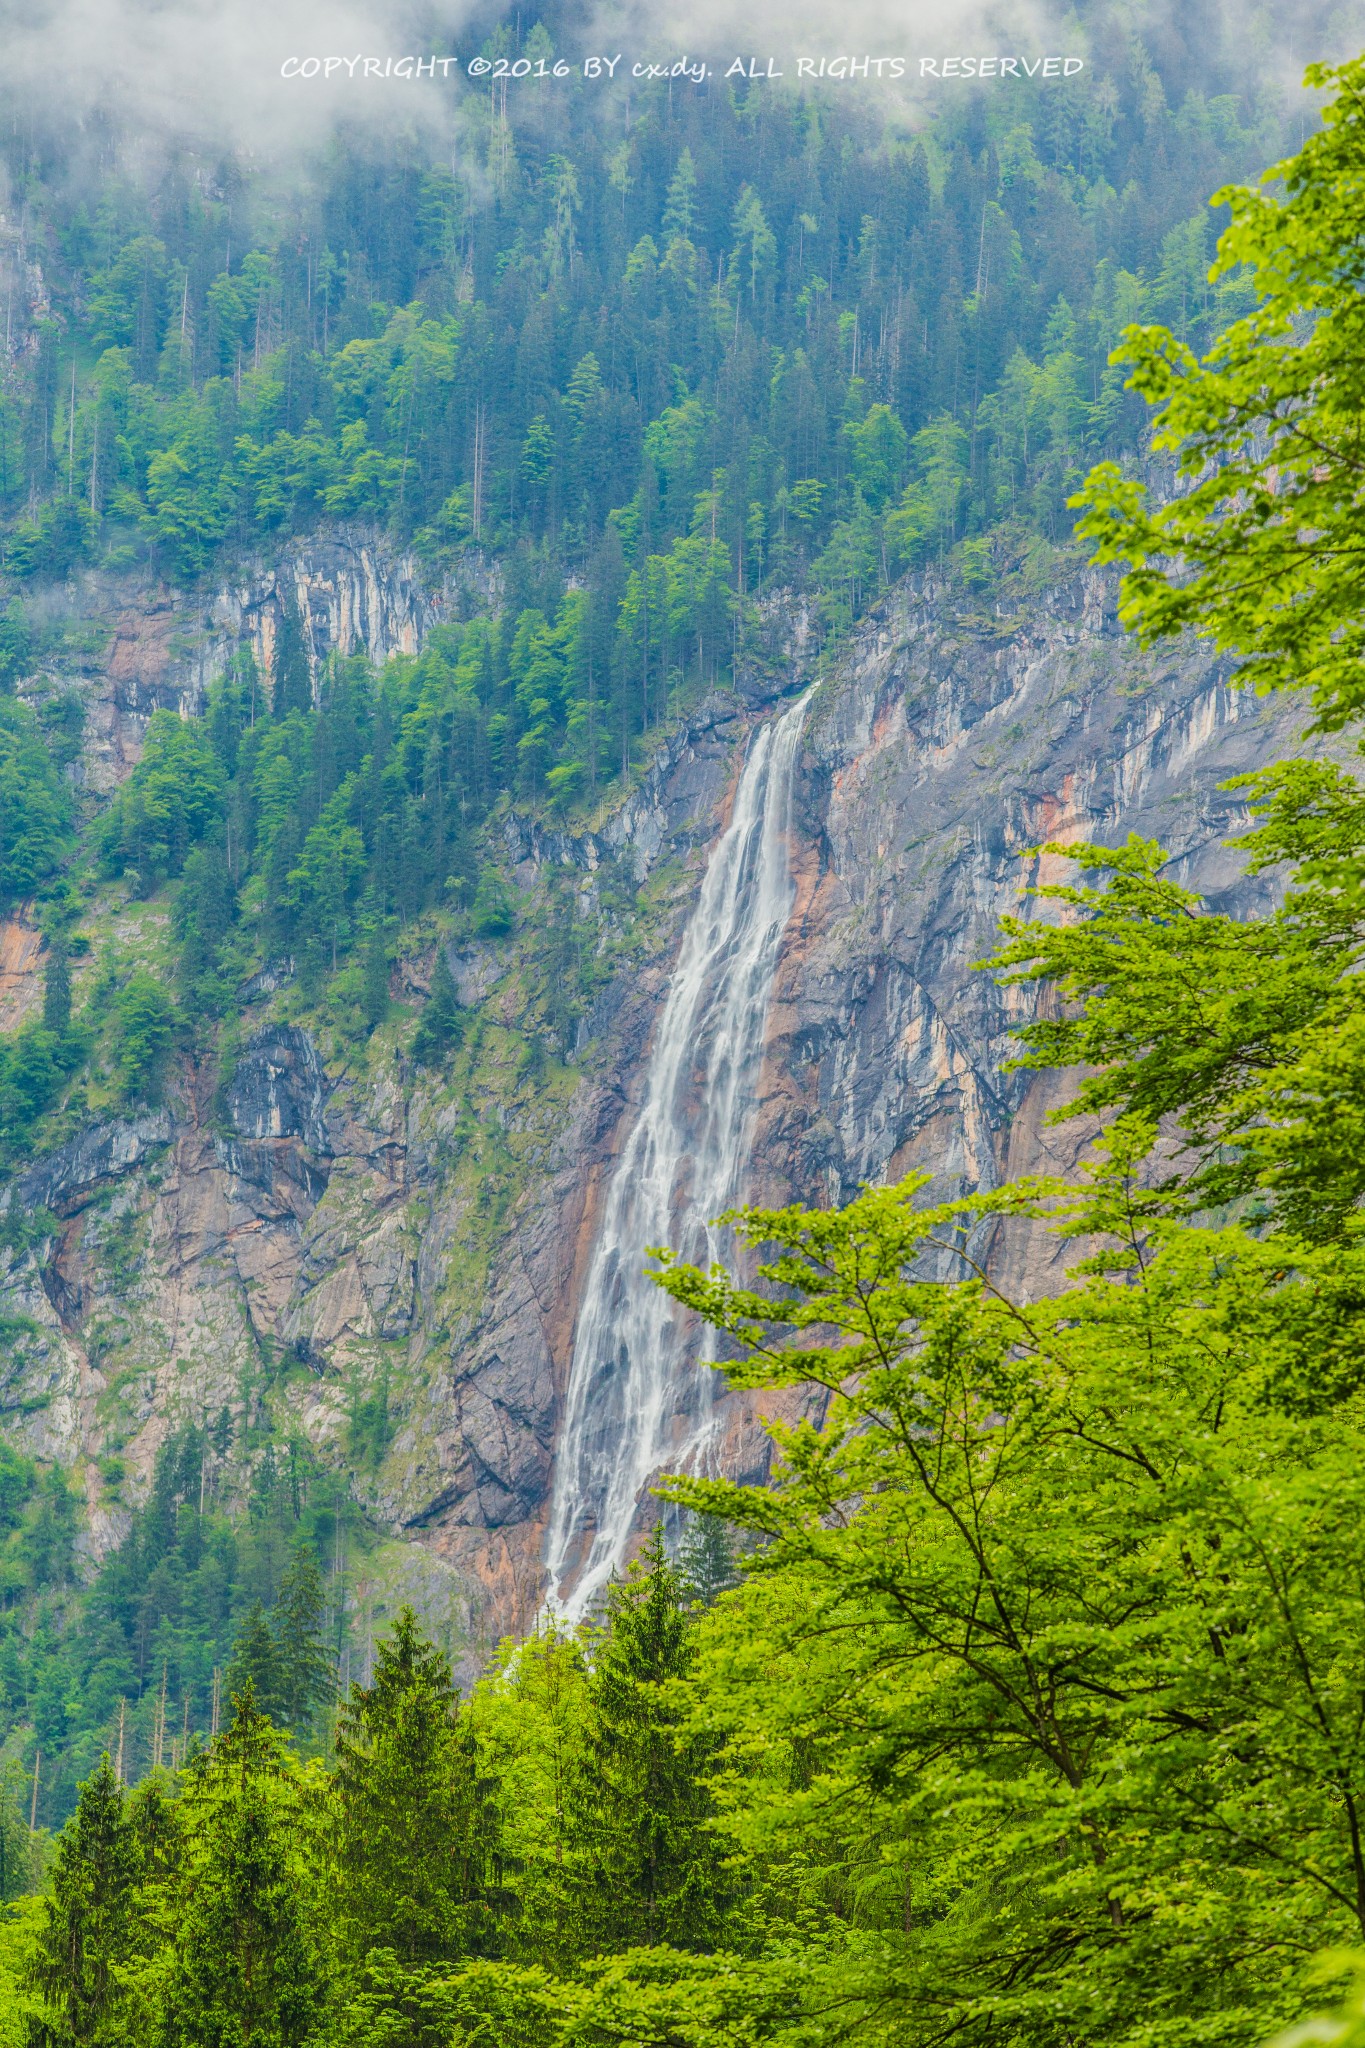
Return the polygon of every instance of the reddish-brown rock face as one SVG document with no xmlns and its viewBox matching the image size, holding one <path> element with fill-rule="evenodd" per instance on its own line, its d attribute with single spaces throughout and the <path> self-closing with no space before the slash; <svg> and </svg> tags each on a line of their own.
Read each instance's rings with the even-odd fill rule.
<svg viewBox="0 0 1365 2048">
<path fill-rule="evenodd" d="M 621 963 L 582 1029 L 577 1072 L 539 1089 L 527 1081 L 473 1112 L 503 1123 L 518 1163 L 508 1196 L 469 1173 L 457 1105 L 401 1060 L 359 1077 L 275 1014 L 272 977 L 244 992 L 240 1053 L 228 1086 L 186 1072 L 164 1116 L 98 1125 L 28 1171 L 4 1199 L 52 1209 L 59 1233 L 30 1252 L 0 1252 L 0 1308 L 32 1324 L 0 1366 L 0 1398 L 33 1448 L 77 1464 L 116 1439 L 139 1472 L 174 1422 L 266 1400 L 332 1464 L 349 1462 L 354 1401 L 383 1383 L 394 1420 L 380 1460 L 353 1475 L 367 1511 L 463 1583 L 471 1665 L 500 1631 L 525 1626 L 542 1602 L 545 1522 L 578 1310 L 611 1172 L 637 1114 L 671 968 L 708 854 L 724 826 L 748 732 L 802 679 L 799 659 L 773 679 L 705 706 L 602 834 L 580 839 L 509 824 L 507 851 L 530 901 L 546 867 L 569 872 L 599 932 L 616 934 Z M 796 889 L 769 1004 L 747 1192 L 758 1201 L 842 1202 L 861 1185 L 927 1166 L 952 1190 L 1073 1162 L 1089 1132 L 1043 1125 L 1062 1083 L 1005 1072 L 1014 1029 L 1032 997 L 976 970 L 1003 911 L 1018 910 L 1041 865 L 1023 855 L 1045 838 L 1161 836 L 1189 881 L 1217 903 L 1252 908 L 1270 894 L 1223 846 L 1238 812 L 1218 783 L 1287 749 L 1297 719 L 1236 693 L 1204 655 L 1183 649 L 1142 657 L 1116 631 L 1110 582 L 1091 574 L 1031 595 L 1015 615 L 968 616 L 951 594 L 901 590 L 866 626 L 813 699 L 797 771 L 790 857 Z M 92 689 L 109 716 L 94 723 L 89 779 L 116 778 L 155 702 L 188 702 L 198 683 L 172 660 L 161 611 L 133 612 Z M 334 563 L 309 571 L 330 609 L 315 627 L 339 640 L 375 617 L 396 646 L 429 615 L 372 560 L 364 574 Z M 452 961 L 463 999 L 513 1022 L 519 982 L 497 948 L 481 947 Z M 767 1451 L 753 1396 L 733 1396 L 722 1415 L 726 1468 L 760 1479 Z M 1039 1233 L 990 1247 L 1011 1286 L 1045 1288 L 1059 1252 Z M 629 919 L 598 888 L 615 863 L 647 885 Z M 91 1541 L 102 1548 L 122 1526 L 94 1488 Z M 36 976 L 21 934 L 1 964 L 27 986 Z M 531 927 L 514 941 L 523 964 L 537 944 Z M 233 598 L 241 625 L 255 598 Z"/>
</svg>

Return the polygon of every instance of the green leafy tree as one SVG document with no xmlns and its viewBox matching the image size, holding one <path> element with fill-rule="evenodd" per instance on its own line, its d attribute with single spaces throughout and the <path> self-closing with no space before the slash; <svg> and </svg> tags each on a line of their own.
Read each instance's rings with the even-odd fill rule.
<svg viewBox="0 0 1365 2048">
<path fill-rule="evenodd" d="M 24 1797 L 26 1775 L 16 1760 L 0 1770 L 0 1903 L 10 1902 L 33 1889 L 41 1868 L 39 1845 L 28 1827 Z"/>
<path fill-rule="evenodd" d="M 867 503 L 874 512 L 882 511 L 897 490 L 906 457 L 908 439 L 903 425 L 889 406 L 879 403 L 872 406 L 861 421 L 850 424 L 844 429 L 851 447 L 854 476 Z"/>
<path fill-rule="evenodd" d="M 114 874 L 134 869 L 146 894 L 163 878 L 181 873 L 191 849 L 217 826 L 223 809 L 224 778 L 206 722 L 182 719 L 170 710 L 160 709 L 153 713 L 138 763 L 102 823 L 100 835 L 106 865 Z"/>
<path fill-rule="evenodd" d="M 1307 82 L 1335 93 L 1315 131 L 1296 155 L 1266 172 L 1259 190 L 1231 185 L 1214 196 L 1232 212 L 1211 275 L 1216 280 L 1245 269 L 1255 290 L 1256 307 L 1224 329 L 1203 359 L 1166 327 L 1128 327 L 1117 358 L 1130 368 L 1129 385 L 1156 408 L 1152 445 L 1175 453 L 1181 492 L 1154 506 L 1148 489 L 1111 462 L 1094 469 L 1076 503 L 1085 509 L 1076 530 L 1096 546 L 1096 560 L 1126 564 L 1121 617 L 1145 642 L 1190 626 L 1238 656 L 1248 684 L 1310 690 L 1322 725 L 1334 729 L 1365 707 L 1365 618 L 1356 571 L 1365 495 L 1358 454 L 1359 420 L 1365 397 L 1365 309 L 1359 288 L 1358 196 L 1365 176 L 1365 58 L 1338 67 L 1312 66 Z"/>
<path fill-rule="evenodd" d="M 494 1671 L 475 1690 L 470 1709 L 497 1783 L 505 1884 L 513 1902 L 499 1930 L 506 1953 L 519 1961 L 567 1972 L 584 1952 L 578 1859 L 570 1819 L 572 1789 L 584 1767 L 589 1675 L 582 1642 L 554 1621 L 544 1621 L 524 1641 L 503 1643 Z"/>
<path fill-rule="evenodd" d="M 507 886 L 497 868 L 485 867 L 479 875 L 472 906 L 471 920 L 475 933 L 481 937 L 498 937 L 506 935 L 513 928 L 514 906 Z"/>
<path fill-rule="evenodd" d="M 126 1103 L 159 1101 L 176 1036 L 177 1020 L 173 999 L 160 980 L 148 970 L 137 968 L 116 996 L 112 1006 L 112 1055 L 119 1092 Z"/>
<path fill-rule="evenodd" d="M 1212 913 L 1196 895 L 1165 876 L 1163 849 L 1135 838 L 1122 848 L 1058 846 L 1091 880 L 1037 891 L 1081 914 L 1061 927 L 1002 919 L 1008 942 L 992 961 L 1007 982 L 1052 981 L 1076 1007 L 1022 1026 L 1023 1065 L 1093 1068 L 1055 1120 L 1083 1112 L 1135 1114 L 1155 1129 L 1163 1118 L 1178 1118 L 1186 1144 L 1163 1172 L 1170 1199 L 1203 1206 L 1247 1197 L 1299 1232 L 1320 1242 L 1348 1233 L 1365 1188 L 1365 1138 L 1360 1107 L 1365 1080 L 1365 1015 L 1356 967 L 1365 941 L 1357 882 L 1365 852 L 1365 795 L 1352 777 L 1327 765 L 1290 761 L 1245 784 L 1260 827 L 1239 843 L 1251 849 L 1253 867 L 1287 871 L 1290 881 L 1282 906 L 1268 918 L 1240 920 Z"/>
<path fill-rule="evenodd" d="M 713 1610 L 694 1726 L 726 1737 L 726 1824 L 772 1874 L 786 1858 L 795 1898 L 821 1825 L 866 1842 L 901 1881 L 865 1924 L 882 1938 L 856 1958 L 837 1945 L 810 1996 L 910 2040 L 1029 2038 L 1045 2003 L 1049 2030 L 1115 2043 L 1148 2041 L 1154 2012 L 1168 2042 L 1240 2041 L 1294 2014 L 1300 1959 L 1365 1927 L 1365 1896 L 1353 1849 L 1365 1754 L 1355 1709 L 1361 1576 L 1355 1500 L 1362 1323 L 1360 1255 L 1170 1222 L 1133 1178 L 1148 1135 L 1121 1128 L 1090 1186 L 1072 1195 L 1026 1187 L 926 1210 L 922 1177 L 864 1195 L 842 1212 L 748 1212 L 740 1239 L 762 1253 L 755 1288 L 664 1263 L 667 1290 L 743 1347 L 733 1378 L 752 1389 L 823 1387 L 825 1422 L 773 1427 L 780 1457 L 773 1489 L 675 1481 L 673 1495 L 763 1534 L 744 1590 Z M 1101 1247 L 1057 1295 L 1023 1305 L 984 1281 L 962 1250 L 959 1282 L 920 1279 L 926 1251 L 948 1257 L 984 1217 L 1040 1215 Z"/>
<path fill-rule="evenodd" d="M 28 705 L 0 697 L 0 905 L 30 894 L 55 871 L 70 848 L 71 799 Z"/>
</svg>

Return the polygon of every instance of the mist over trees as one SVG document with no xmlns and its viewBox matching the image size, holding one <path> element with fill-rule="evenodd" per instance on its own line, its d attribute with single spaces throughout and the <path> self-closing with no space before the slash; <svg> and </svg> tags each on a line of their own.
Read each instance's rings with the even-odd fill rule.
<svg viewBox="0 0 1365 2048">
<path fill-rule="evenodd" d="M 681 1541 L 655 1535 L 581 1630 L 545 1620 L 460 1695 L 446 1651 L 407 1608 L 361 1652 L 348 1636 L 347 1569 L 369 1537 L 352 1499 L 301 1438 L 277 1441 L 256 1392 L 169 1435 L 123 1537 L 95 1570 L 82 1560 L 82 1506 L 63 1474 L 0 1443 L 0 2038 L 24 2047 L 755 2048 L 760 2042 L 1238 2048 L 1334 2007 L 1284 2040 L 1358 2043 L 1365 1972 L 1361 1120 L 1362 795 L 1342 758 L 1287 760 L 1245 781 L 1247 865 L 1282 875 L 1280 907 L 1237 922 L 1178 883 L 1159 844 L 1054 846 L 1074 877 L 1041 890 L 1065 916 L 1007 920 L 990 972 L 1059 996 L 1020 1036 L 1025 1063 L 1081 1072 L 1061 1116 L 1099 1115 L 1105 1132 L 1073 1184 L 1035 1179 L 939 1203 L 923 1174 L 834 1210 L 750 1211 L 751 1283 L 660 1259 L 659 1284 L 729 1338 L 734 1386 L 822 1394 L 807 1421 L 775 1425 L 771 1483 L 668 1481 Z M 1365 187 L 1365 60 L 1315 75 L 1326 117 L 1266 186 L 1230 193 L 1218 261 L 1187 185 L 1249 170 L 1263 115 L 1218 96 L 1171 105 L 1139 45 L 1110 104 L 1060 93 L 1011 125 L 1012 99 L 972 102 L 907 143 L 814 104 L 648 100 L 628 138 L 489 124 L 486 200 L 427 168 L 336 154 L 300 222 L 216 267 L 227 199 L 170 171 L 155 195 L 118 183 L 87 213 L 36 156 L 26 174 L 65 292 L 5 405 L 11 572 L 27 590 L 85 560 L 210 578 L 242 548 L 334 516 L 377 518 L 437 565 L 475 547 L 502 560 L 503 609 L 437 629 L 419 657 L 310 667 L 301 619 L 284 610 L 269 678 L 243 647 L 196 718 L 153 717 L 138 767 L 96 816 L 72 795 L 70 713 L 21 693 L 44 623 L 21 601 L 0 625 L 0 874 L 43 907 L 48 940 L 42 1008 L 0 1043 L 0 1141 L 14 1160 L 88 1088 L 127 1108 L 156 1102 L 178 1053 L 226 1047 L 243 975 L 287 955 L 308 1003 L 345 995 L 357 1041 L 385 1026 L 393 932 L 427 916 L 439 938 L 411 1060 L 426 1078 L 460 1055 L 464 1024 L 441 919 L 493 946 L 519 914 L 484 827 L 506 805 L 558 822 L 630 770 L 634 743 L 687 692 L 762 650 L 762 598 L 804 587 L 837 635 L 900 566 L 935 566 L 961 595 L 1070 531 L 1125 571 L 1124 619 L 1149 642 L 1197 631 L 1352 741 L 1360 718 L 1360 196 Z M 72 983 L 95 890 L 165 905 L 162 960 Z M 972 1260 L 982 1225 L 1045 1221 L 1075 1253 L 1054 1295 L 1014 1299 Z M 363 1468 L 390 1429 L 386 1382 L 353 1400 L 347 1456 Z M 1117 460 L 1145 420 L 1185 487 L 1164 497 Z M 546 939 L 570 992 L 574 913 L 555 904 Z M 62 343 L 77 403 L 62 422 Z"/>
</svg>

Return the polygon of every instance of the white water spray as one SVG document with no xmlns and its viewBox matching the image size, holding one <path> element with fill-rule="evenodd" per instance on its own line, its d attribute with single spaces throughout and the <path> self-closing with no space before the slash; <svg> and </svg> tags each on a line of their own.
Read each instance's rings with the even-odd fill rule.
<svg viewBox="0 0 1365 2048">
<path fill-rule="evenodd" d="M 769 994 L 794 894 L 788 855 L 793 783 L 807 701 L 805 696 L 754 736 L 737 787 L 731 821 L 710 859 L 669 987 L 647 1073 L 643 1105 L 610 1182 L 580 1308 L 555 1474 L 547 1546 L 550 1602 L 571 1619 L 581 1618 L 603 1586 L 627 1561 L 641 1493 L 660 1471 L 704 1468 L 715 1440 L 718 1375 L 705 1369 L 711 1350 L 696 1355 L 671 1300 L 645 1274 L 648 1247 L 666 1243 L 703 1269 L 729 1247 L 711 1220 L 738 1202 L 750 1148 Z"/>
</svg>

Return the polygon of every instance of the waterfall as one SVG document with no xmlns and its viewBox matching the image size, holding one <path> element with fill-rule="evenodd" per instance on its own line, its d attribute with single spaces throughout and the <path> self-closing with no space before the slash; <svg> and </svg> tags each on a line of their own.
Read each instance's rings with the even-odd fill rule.
<svg viewBox="0 0 1365 2048">
<path fill-rule="evenodd" d="M 752 738 L 735 796 L 731 821 L 711 856 L 673 973 L 649 1063 L 641 1109 L 611 1177 L 580 1307 L 554 1478 L 547 1549 L 550 1600 L 573 1619 L 579 1617 L 628 1556 L 640 1496 L 656 1473 L 706 1465 L 714 1443 L 719 1375 L 705 1369 L 711 1350 L 697 1355 L 670 1299 L 645 1274 L 649 1246 L 667 1244 L 703 1268 L 729 1248 L 712 1219 L 739 1201 L 750 1148 L 769 994 L 794 893 L 787 857 L 792 791 L 807 699 L 805 695 Z"/>
</svg>

